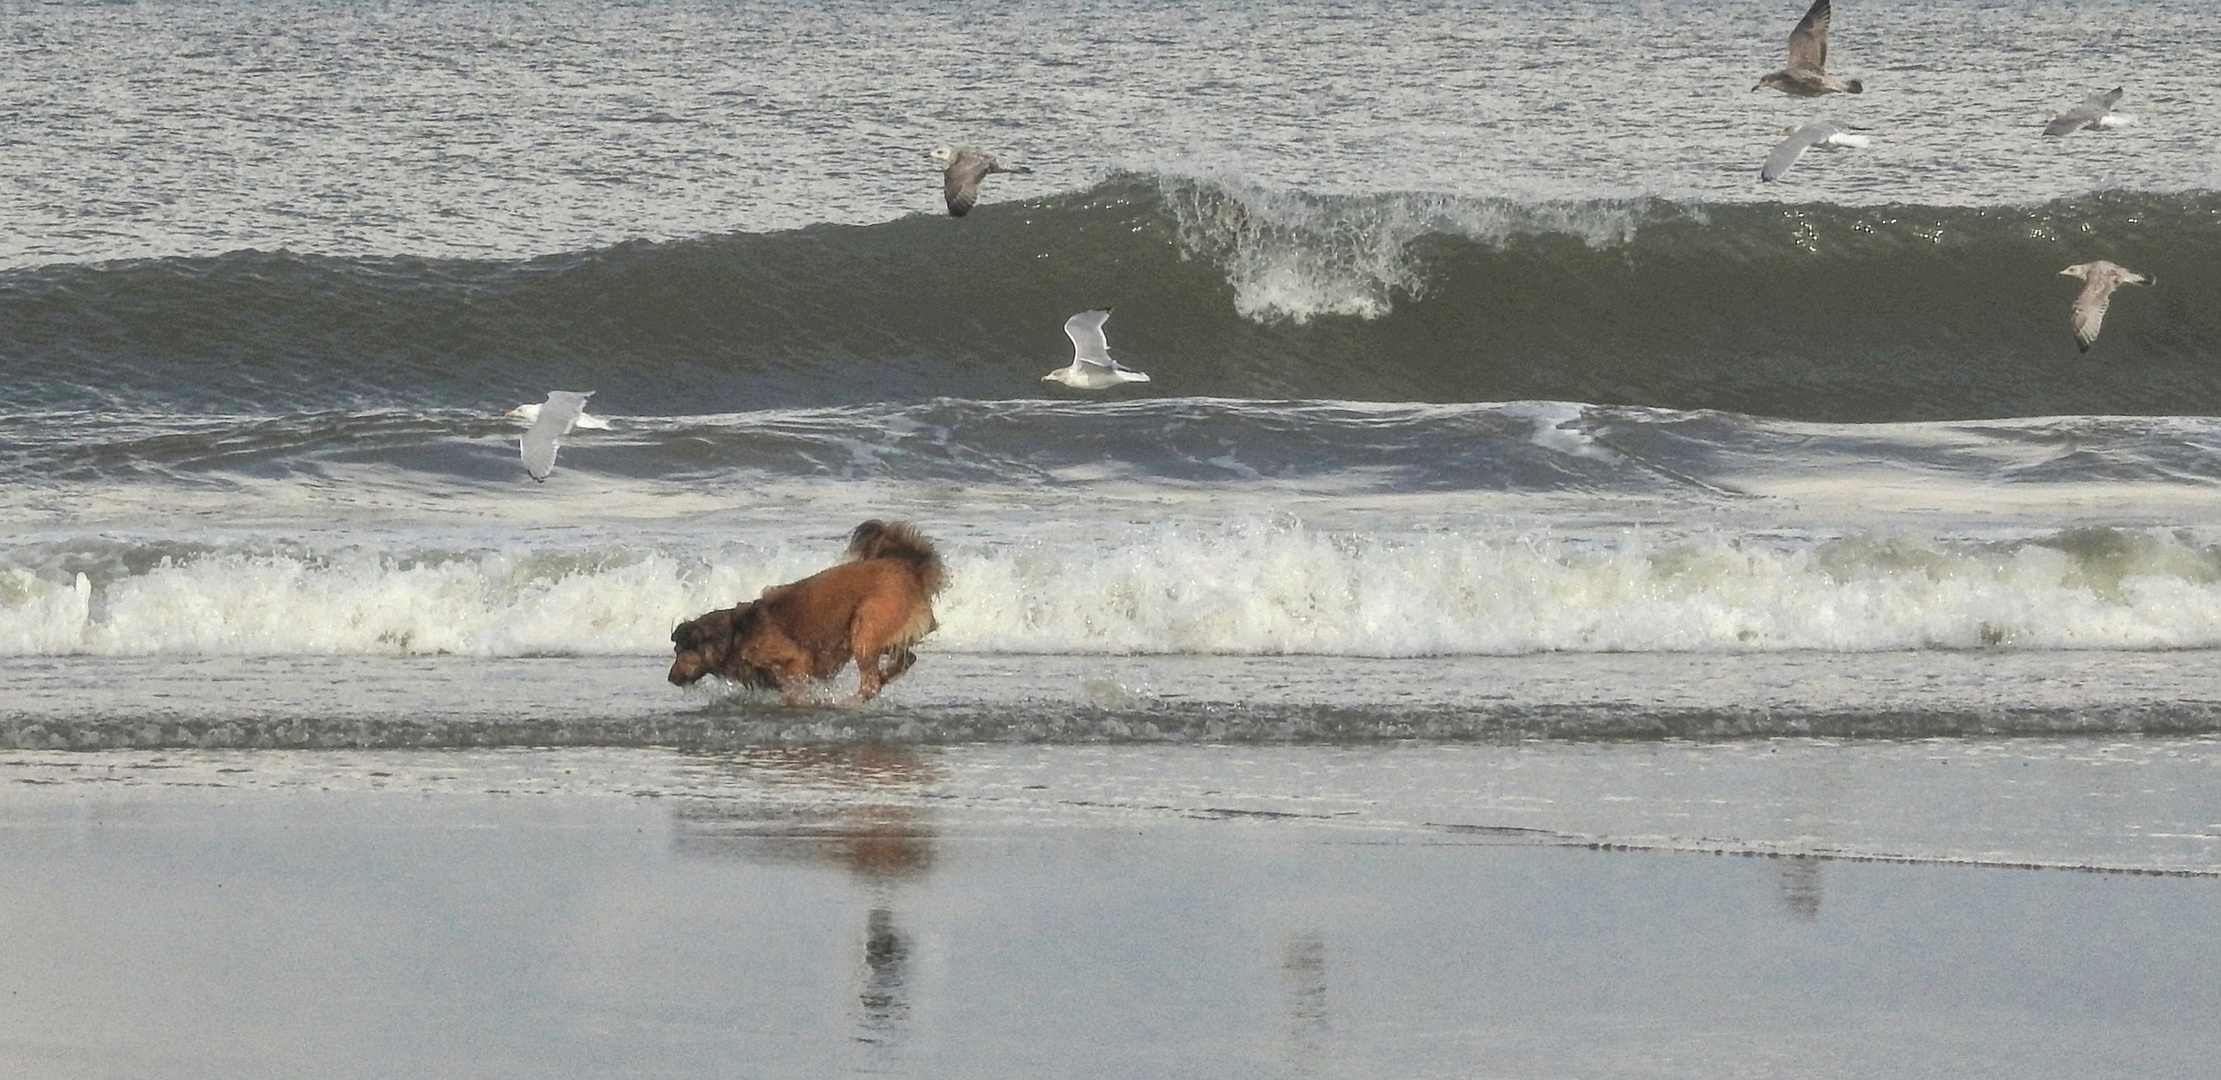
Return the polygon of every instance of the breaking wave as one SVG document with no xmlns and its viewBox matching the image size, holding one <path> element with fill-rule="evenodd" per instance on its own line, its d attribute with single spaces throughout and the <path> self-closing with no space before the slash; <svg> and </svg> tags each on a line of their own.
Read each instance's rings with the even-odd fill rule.
<svg viewBox="0 0 2221 1080">
<path fill-rule="evenodd" d="M 220 412 L 509 405 L 556 387 L 598 390 L 597 410 L 632 416 L 1045 395 L 1038 376 L 1070 357 L 1060 326 L 1076 310 L 1114 304 L 1113 349 L 1156 380 L 1136 395 L 1444 401 L 1567 400 L 1837 421 L 2221 412 L 2221 195 L 2108 194 L 2029 207 L 1695 205 L 1653 200 L 1560 204 L 1409 193 L 1351 196 L 1270 190 L 1233 179 L 1122 173 L 1083 191 L 983 208 L 961 222 L 921 215 L 879 224 L 635 243 L 520 262 L 306 256 L 281 251 L 21 269 L 0 274 L 0 318 L 11 330 L 0 373 L 17 408 L 161 407 Z M 2073 349 L 2061 266 L 2103 256 L 2158 276 L 2160 285 L 2119 296 L 2092 359 Z"/>
<path fill-rule="evenodd" d="M 2221 545 L 2174 530 L 2080 529 L 2014 540 L 1960 541 L 1884 535 L 1794 538 L 1617 529 L 1593 534 L 1350 534 L 1247 519 L 1219 525 L 1134 526 L 1079 541 L 944 544 L 955 582 L 940 601 L 935 649 L 992 654 L 1299 654 L 1388 657 L 1578 651 L 1677 652 L 1946 649 L 2159 649 L 2221 646 Z M 291 544 L 136 544 L 101 538 L 11 548 L 0 568 L 0 655 L 646 655 L 660 653 L 675 622 L 814 571 L 828 558 L 826 542 L 540 546 L 514 542 L 493 549 L 407 550 Z"/>
</svg>

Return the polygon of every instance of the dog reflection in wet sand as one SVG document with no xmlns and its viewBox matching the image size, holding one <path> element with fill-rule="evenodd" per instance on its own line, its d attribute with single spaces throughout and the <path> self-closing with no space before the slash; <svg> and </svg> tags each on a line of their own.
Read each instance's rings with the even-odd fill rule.
<svg viewBox="0 0 2221 1080">
<path fill-rule="evenodd" d="M 916 662 L 911 648 L 937 627 L 930 601 L 945 585 L 946 572 L 932 544 L 908 523 L 870 520 L 852 530 L 845 562 L 799 581 L 765 589 L 756 601 L 705 614 L 680 625 L 671 633 L 676 655 L 668 677 L 671 683 L 685 687 L 712 673 L 747 688 L 779 690 L 789 705 L 800 704 L 813 681 L 830 680 L 853 659 L 860 675 L 853 702 L 867 701 Z"/>
</svg>

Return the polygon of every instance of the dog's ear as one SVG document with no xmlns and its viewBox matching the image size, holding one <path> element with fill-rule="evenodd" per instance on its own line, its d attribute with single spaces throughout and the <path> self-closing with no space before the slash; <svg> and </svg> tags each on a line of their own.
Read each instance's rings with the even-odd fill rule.
<svg viewBox="0 0 2221 1080">
<path fill-rule="evenodd" d="M 703 615 L 698 621 L 693 647 L 703 649 L 721 649 L 729 646 L 736 635 L 738 622 L 736 609 L 723 609 Z"/>
<path fill-rule="evenodd" d="M 681 623 L 672 631 L 671 638 L 672 643 L 682 650 L 696 649 L 716 638 L 733 635 L 737 628 L 736 609 L 719 609 Z"/>
</svg>

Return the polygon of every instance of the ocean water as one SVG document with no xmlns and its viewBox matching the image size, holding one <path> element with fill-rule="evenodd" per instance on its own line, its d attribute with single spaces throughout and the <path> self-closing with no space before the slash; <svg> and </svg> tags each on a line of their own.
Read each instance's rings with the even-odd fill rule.
<svg viewBox="0 0 2221 1080">
<path fill-rule="evenodd" d="M 0 1071 L 29 1076 L 1170 1076 L 1376 1077 L 2151 1077 L 2211 1068 L 2221 917 L 2221 47 L 2196 0 L 1838 0 L 1828 68 L 1868 90 L 1810 101 L 1759 92 L 1806 0 L 1143 0 L 919 3 L 912 0 L 0 0 L 0 881 Z M 666 684 L 672 625 L 825 567 L 860 520 L 916 521 L 952 571 L 916 667 L 863 708 Z M 579 390 L 611 427 L 572 433 L 545 484 L 526 477 L 509 408 Z M 1154 381 L 1086 394 L 1040 380 L 1071 357 L 1064 320 L 1105 305 L 1113 354 Z M 2075 349 L 2064 266 L 2102 257 L 2157 278 L 2117 294 L 2094 349 Z M 1033 170 L 990 178 L 969 217 L 945 216 L 931 147 L 979 144 Z M 1870 147 L 1812 152 L 1776 184 L 1755 175 L 1784 128 L 1828 117 L 1865 129 Z M 2131 127 L 2043 138 L 2050 113 L 2118 85 Z"/>
<path fill-rule="evenodd" d="M 230 2 L 5 5 L 0 214 L 0 671 L 4 738 L 17 746 L 530 744 L 561 720 L 566 742 L 773 738 L 1302 738 L 2216 731 L 2221 608 L 2221 187 L 2221 60 L 2199 3 L 1842 3 L 1829 64 L 1868 92 L 1803 101 L 1749 87 L 1779 62 L 1794 6 L 1775 3 L 1111 4 Z M 827 565 L 857 521 L 914 519 L 954 570 L 919 668 L 874 708 L 830 719 L 660 683 L 672 624 Z M 556 389 L 590 390 L 612 429 L 573 433 L 545 485 L 524 476 L 506 409 Z M 1069 358 L 1063 319 L 1108 304 L 1113 350 L 1154 382 L 1091 395 L 1039 381 Z M 2060 267 L 2097 257 L 2158 277 L 2118 295 L 2094 350 L 2074 349 Z M 983 144 L 1034 169 L 990 180 L 970 217 L 942 215 L 930 147 Z M 1831 116 L 1870 130 L 1871 148 L 1813 153 L 1779 184 L 1754 175 L 1782 126 Z M 2049 112 L 2119 84 L 2133 127 L 2042 138 Z M 1957 691 L 1919 692 L 1939 662 Z"/>
</svg>

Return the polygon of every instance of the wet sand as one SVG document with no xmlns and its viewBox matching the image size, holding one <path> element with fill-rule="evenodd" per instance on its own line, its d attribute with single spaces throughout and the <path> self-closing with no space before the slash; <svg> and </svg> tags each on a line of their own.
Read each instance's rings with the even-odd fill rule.
<svg viewBox="0 0 2221 1080">
<path fill-rule="evenodd" d="M 2221 840 L 2211 739 L 1398 747 L 865 747 L 693 755 L 653 750 L 9 753 L 1 762 L 0 1072 L 18 1076 L 212 1077 L 1451 1076 L 2145 1077 L 2195 1075 L 2221 1051 Z"/>
</svg>

